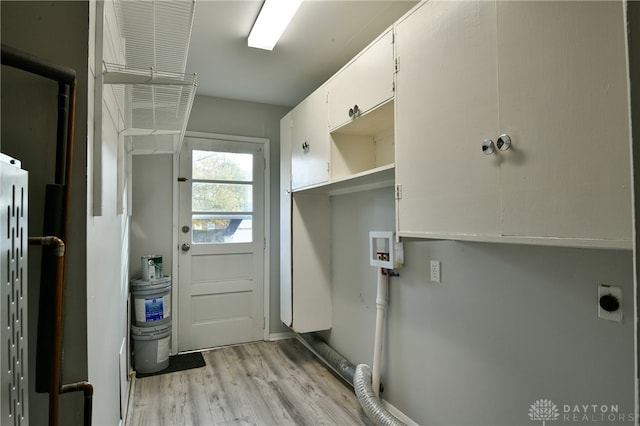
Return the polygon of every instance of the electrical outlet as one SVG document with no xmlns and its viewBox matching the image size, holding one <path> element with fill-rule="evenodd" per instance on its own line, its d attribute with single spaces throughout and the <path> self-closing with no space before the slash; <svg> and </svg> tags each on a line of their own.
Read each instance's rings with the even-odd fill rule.
<svg viewBox="0 0 640 426">
<path fill-rule="evenodd" d="M 431 260 L 430 265 L 430 280 L 433 282 L 441 282 L 441 280 L 440 261 L 435 260 Z"/>
<path fill-rule="evenodd" d="M 602 319 L 619 322 L 622 322 L 623 318 L 622 301 L 622 290 L 620 287 L 605 285 L 598 285 L 598 317 Z"/>
</svg>

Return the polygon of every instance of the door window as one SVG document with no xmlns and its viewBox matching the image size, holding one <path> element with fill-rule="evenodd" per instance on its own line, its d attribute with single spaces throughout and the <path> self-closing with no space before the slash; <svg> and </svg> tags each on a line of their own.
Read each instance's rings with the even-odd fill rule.
<svg viewBox="0 0 640 426">
<path fill-rule="evenodd" d="M 253 166 L 254 156 L 250 153 L 237 153 L 205 151 L 193 149 L 192 154 L 192 198 L 191 202 L 192 218 L 192 243 L 249 243 L 253 241 Z"/>
</svg>

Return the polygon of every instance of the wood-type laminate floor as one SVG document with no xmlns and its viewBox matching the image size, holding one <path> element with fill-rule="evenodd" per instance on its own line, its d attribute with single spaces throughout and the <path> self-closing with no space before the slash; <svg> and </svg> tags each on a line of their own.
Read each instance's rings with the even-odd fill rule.
<svg viewBox="0 0 640 426">
<path fill-rule="evenodd" d="M 295 339 L 289 339 L 273 342 L 259 342 L 210 350 L 202 353 L 207 365 L 202 368 L 136 379 L 133 399 L 130 404 L 128 426 L 166 426 L 244 425 L 370 425 L 362 411 L 352 389 L 335 377 L 311 352 Z"/>
</svg>

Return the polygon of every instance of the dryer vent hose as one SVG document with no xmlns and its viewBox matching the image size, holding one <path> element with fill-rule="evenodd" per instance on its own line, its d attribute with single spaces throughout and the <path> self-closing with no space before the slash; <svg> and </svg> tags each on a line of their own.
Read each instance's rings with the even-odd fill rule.
<svg viewBox="0 0 640 426">
<path fill-rule="evenodd" d="M 379 399 L 376 395 L 372 387 L 372 374 L 371 367 L 365 364 L 359 364 L 356 368 L 354 379 L 354 386 L 357 397 L 363 410 L 369 419 L 377 426 L 406 426 L 406 424 L 398 419 L 383 407 Z"/>
<path fill-rule="evenodd" d="M 403 422 L 398 419 L 382 406 L 380 400 L 373 391 L 372 382 L 372 374 L 371 367 L 365 364 L 361 364 L 355 367 L 349 361 L 319 338 L 313 333 L 305 333 L 300 335 L 314 350 L 318 356 L 348 382 L 353 385 L 360 404 L 367 417 L 377 426 L 407 426 Z"/>
</svg>

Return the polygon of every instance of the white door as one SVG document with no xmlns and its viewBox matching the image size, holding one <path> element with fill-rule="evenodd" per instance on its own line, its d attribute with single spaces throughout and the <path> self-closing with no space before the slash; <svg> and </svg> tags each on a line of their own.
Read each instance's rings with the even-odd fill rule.
<svg viewBox="0 0 640 426">
<path fill-rule="evenodd" d="M 264 218 L 265 157 L 262 144 L 195 137 L 185 137 L 180 157 L 179 209 L 178 240 L 179 244 L 178 323 L 178 351 L 185 351 L 262 340 L 264 325 L 264 255 L 265 241 Z"/>
</svg>

